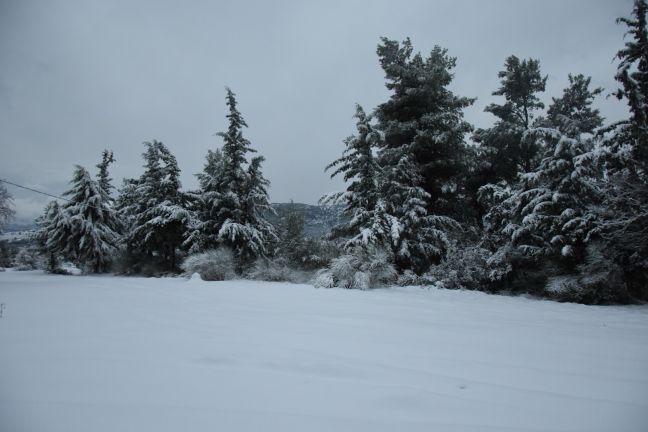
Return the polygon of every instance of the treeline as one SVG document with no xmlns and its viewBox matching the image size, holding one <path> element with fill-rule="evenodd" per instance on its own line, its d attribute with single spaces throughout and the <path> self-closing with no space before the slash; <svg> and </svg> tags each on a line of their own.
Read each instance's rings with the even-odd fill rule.
<svg viewBox="0 0 648 432">
<path fill-rule="evenodd" d="M 591 87 L 591 79 L 583 74 L 569 75 L 569 86 L 545 108 L 539 97 L 547 85 L 538 60 L 509 56 L 499 74 L 500 86 L 492 92 L 502 100 L 484 108 L 496 118 L 492 128 L 474 130 L 463 118 L 463 110 L 476 101 L 449 91 L 456 59 L 437 45 L 427 57 L 415 52 L 409 39 L 401 43 L 383 38 L 377 50 L 391 96 L 369 113 L 356 106 L 357 134 L 346 139 L 344 154 L 328 166 L 333 176 L 340 175 L 349 183 L 346 191 L 323 198 L 323 202 L 342 202 L 351 222 L 337 228 L 331 235 L 344 239 L 342 245 L 347 254 L 344 262 L 335 262 L 317 280 L 323 286 L 362 287 L 372 283 L 372 268 L 381 270 L 376 279 L 399 279 L 404 283 L 425 283 L 457 288 L 482 289 L 495 292 L 527 292 L 559 299 L 591 303 L 631 302 L 648 299 L 648 40 L 646 33 L 646 1 L 636 0 L 631 17 L 617 20 L 628 28 L 626 46 L 617 53 L 619 87 L 613 94 L 629 106 L 630 118 L 608 126 L 593 104 L 604 89 Z M 387 262 L 393 264 L 394 271 L 385 272 Z M 469 133 L 476 146 L 465 142 Z"/>
<path fill-rule="evenodd" d="M 569 75 L 569 86 L 545 108 L 540 98 L 547 84 L 538 60 L 508 56 L 499 74 L 500 86 L 492 92 L 501 100 L 484 108 L 496 118 L 492 128 L 474 130 L 462 114 L 475 100 L 449 91 L 456 59 L 438 45 L 426 56 L 415 52 L 411 42 L 381 39 L 377 52 L 391 97 L 368 113 L 358 104 L 355 114 L 357 133 L 345 139 L 345 153 L 327 167 L 332 176 L 343 176 L 348 189 L 321 199 L 323 204 L 342 203 L 348 222 L 336 227 L 325 240 L 305 239 L 299 213 L 286 214 L 279 229 L 267 222 L 269 182 L 262 175 L 263 156 L 258 156 L 241 131 L 247 126 L 236 106 L 235 95 L 227 89 L 228 129 L 220 134 L 224 146 L 208 153 L 197 191 L 182 192 L 176 159 L 160 141 L 145 143 L 144 172 L 139 178 L 125 180 L 114 200 L 108 170 L 113 154 L 106 150 L 94 178 L 82 166 L 76 169 L 67 203 L 52 202 L 41 219 L 40 244 L 47 254 L 49 270 L 56 271 L 60 259 L 72 260 L 89 272 L 116 270 L 127 273 L 160 274 L 198 269 L 216 279 L 239 275 L 273 280 L 308 279 L 295 273 L 319 270 L 315 278 L 316 286 L 362 288 L 393 284 L 424 284 L 500 292 L 527 293 L 585 303 L 623 303 L 648 300 L 648 43 L 645 0 L 635 0 L 631 17 L 617 20 L 628 29 L 625 46 L 618 52 L 615 96 L 629 107 L 629 119 L 607 125 L 594 105 L 604 89 L 591 87 L 591 79 L 583 74 Z"/>
</svg>

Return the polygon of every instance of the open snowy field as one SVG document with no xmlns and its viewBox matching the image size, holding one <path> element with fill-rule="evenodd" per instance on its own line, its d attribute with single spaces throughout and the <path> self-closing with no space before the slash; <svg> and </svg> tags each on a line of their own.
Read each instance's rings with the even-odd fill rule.
<svg viewBox="0 0 648 432">
<path fill-rule="evenodd" d="M 142 431 L 538 431 L 648 431 L 648 307 L 595 307 L 488 295 L 476 292 L 399 288 L 366 292 L 248 281 L 206 282 L 194 279 L 50 276 L 37 272 L 0 272 L 0 303 L 4 304 L 0 327 L 0 430 L 9 432 Z"/>
</svg>

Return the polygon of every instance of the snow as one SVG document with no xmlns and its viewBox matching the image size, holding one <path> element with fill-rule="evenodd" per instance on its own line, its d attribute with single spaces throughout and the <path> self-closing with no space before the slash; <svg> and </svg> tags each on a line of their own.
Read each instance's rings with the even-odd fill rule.
<svg viewBox="0 0 648 432">
<path fill-rule="evenodd" d="M 4 304 L 0 327 L 0 430 L 5 431 L 260 431 L 588 431 L 648 431 L 648 307 L 596 307 L 438 289 L 402 288 L 361 291 L 250 281 L 205 282 L 197 278 L 140 278 L 73 276 L 51 276 L 38 272 L 8 272 L 0 273 L 0 303 Z"/>
</svg>

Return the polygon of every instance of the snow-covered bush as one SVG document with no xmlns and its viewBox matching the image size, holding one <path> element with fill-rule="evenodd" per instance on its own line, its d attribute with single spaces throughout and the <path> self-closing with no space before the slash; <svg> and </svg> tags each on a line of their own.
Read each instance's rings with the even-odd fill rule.
<svg viewBox="0 0 648 432">
<path fill-rule="evenodd" d="M 335 287 L 362 289 L 368 289 L 395 283 L 397 276 L 397 272 L 394 266 L 392 258 L 388 252 L 379 249 L 371 248 L 367 250 L 363 249 L 357 249 L 351 254 L 346 254 L 332 260 L 328 268 L 319 271 L 313 282 L 316 287 L 328 288 Z"/>
<path fill-rule="evenodd" d="M 228 249 L 221 248 L 217 249 L 211 250 L 202 253 L 191 255 L 185 259 L 181 266 L 182 270 L 187 274 L 199 273 L 203 280 L 210 281 L 216 281 L 229 280 L 235 277 L 233 253 Z"/>
<path fill-rule="evenodd" d="M 38 253 L 38 251 L 33 248 L 21 248 L 14 259 L 14 266 L 15 270 L 21 271 L 34 270 L 42 268 L 42 262 L 41 258 Z"/>
</svg>

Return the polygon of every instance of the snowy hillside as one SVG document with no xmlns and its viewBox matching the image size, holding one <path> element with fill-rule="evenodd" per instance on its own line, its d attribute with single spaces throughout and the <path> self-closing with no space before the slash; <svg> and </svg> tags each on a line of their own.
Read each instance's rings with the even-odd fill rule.
<svg viewBox="0 0 648 432">
<path fill-rule="evenodd" d="M 366 292 L 246 281 L 207 283 L 202 280 L 48 276 L 38 272 L 0 272 L 0 303 L 4 304 L 0 327 L 0 430 L 7 431 L 301 431 L 616 431 L 645 431 L 648 426 L 648 311 L 647 307 L 592 307 L 490 295 L 474 292 L 399 288 Z"/>
</svg>

